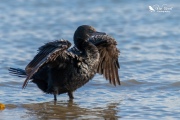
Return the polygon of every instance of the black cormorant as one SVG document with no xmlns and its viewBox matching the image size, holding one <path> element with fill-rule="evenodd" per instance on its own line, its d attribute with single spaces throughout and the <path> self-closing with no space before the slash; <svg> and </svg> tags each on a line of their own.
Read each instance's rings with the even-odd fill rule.
<svg viewBox="0 0 180 120">
<path fill-rule="evenodd" d="M 9 68 L 10 73 L 14 74 L 21 77 L 25 76 L 26 78 L 22 87 L 25 88 L 31 78 L 33 83 L 37 84 L 40 89 L 46 93 L 53 94 L 54 96 L 54 100 L 57 100 L 56 95 L 64 93 L 68 93 L 69 98 L 73 100 L 73 92 L 78 88 L 86 84 L 89 80 L 93 78 L 96 73 L 103 74 L 106 79 L 110 81 L 111 84 L 116 85 L 120 85 L 120 81 L 118 73 L 119 65 L 118 59 L 119 51 L 116 47 L 117 43 L 116 43 L 115 39 L 101 32 L 97 32 L 92 26 L 87 25 L 83 25 L 78 27 L 74 34 L 74 42 L 75 46 L 71 48 L 68 48 L 72 45 L 69 41 L 65 40 L 57 40 L 46 44 L 42 46 L 38 49 L 38 53 L 33 59 L 26 67 L 24 70 L 17 68 Z"/>
</svg>

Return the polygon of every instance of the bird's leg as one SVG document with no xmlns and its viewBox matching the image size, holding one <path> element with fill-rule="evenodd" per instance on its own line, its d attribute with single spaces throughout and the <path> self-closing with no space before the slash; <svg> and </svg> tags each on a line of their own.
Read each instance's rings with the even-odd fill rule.
<svg viewBox="0 0 180 120">
<path fill-rule="evenodd" d="M 74 99 L 73 94 L 73 92 L 71 91 L 68 92 L 69 99 L 72 99 L 70 100 Z"/>
<path fill-rule="evenodd" d="M 54 101 L 57 101 L 57 96 L 54 92 L 53 96 L 54 94 Z"/>
<path fill-rule="evenodd" d="M 57 101 L 58 89 L 58 87 L 54 87 L 54 92 L 53 93 L 54 97 L 54 101 Z"/>
</svg>

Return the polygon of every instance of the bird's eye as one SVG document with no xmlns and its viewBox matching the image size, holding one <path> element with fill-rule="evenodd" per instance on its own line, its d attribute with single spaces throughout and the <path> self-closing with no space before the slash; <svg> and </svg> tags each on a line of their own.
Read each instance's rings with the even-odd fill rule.
<svg viewBox="0 0 180 120">
<path fill-rule="evenodd" d="M 94 31 L 93 30 L 89 30 L 89 33 L 93 33 Z"/>
</svg>

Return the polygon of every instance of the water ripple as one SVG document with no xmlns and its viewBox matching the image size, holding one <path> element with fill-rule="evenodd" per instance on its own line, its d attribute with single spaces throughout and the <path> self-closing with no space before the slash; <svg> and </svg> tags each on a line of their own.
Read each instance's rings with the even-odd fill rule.
<svg viewBox="0 0 180 120">
<path fill-rule="evenodd" d="M 1 120 L 14 119 L 22 120 L 37 119 L 125 119 L 178 119 L 179 115 L 180 102 L 180 84 L 179 80 L 180 76 L 180 53 L 179 8 L 178 0 L 170 1 L 144 1 L 140 0 L 139 2 L 132 1 L 132 3 L 122 0 L 108 0 L 92 2 L 91 0 L 84 1 L 76 0 L 70 2 L 65 0 L 55 0 L 51 1 L 43 0 L 39 1 L 35 0 L 17 0 L 13 1 L 1 0 L 0 9 L 0 57 L 0 102 L 6 104 L 6 109 L 0 112 Z M 24 90 L 21 89 L 24 78 L 19 78 L 9 75 L 7 68 L 14 67 L 24 68 L 37 52 L 38 47 L 49 41 L 63 38 L 72 42 L 74 30 L 81 24 L 88 24 L 94 26 L 97 30 L 104 31 L 116 39 L 121 53 L 119 60 L 121 67 L 119 71 L 121 82 L 121 86 L 112 87 L 102 76 L 97 75 L 87 84 L 75 92 L 75 98 L 73 102 L 68 100 L 68 96 L 65 94 L 58 96 L 58 102 L 54 104 L 52 95 L 45 94 L 41 91 L 32 83 L 28 84 L 28 87 Z M 170 6 L 173 6 L 173 10 L 169 13 L 165 13 L 149 12 L 148 6 L 156 4 L 161 5 L 165 3 Z"/>
</svg>

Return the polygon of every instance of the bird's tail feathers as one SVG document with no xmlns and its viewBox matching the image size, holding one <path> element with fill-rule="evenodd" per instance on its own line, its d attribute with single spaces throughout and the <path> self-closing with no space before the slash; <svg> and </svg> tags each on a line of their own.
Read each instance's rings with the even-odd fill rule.
<svg viewBox="0 0 180 120">
<path fill-rule="evenodd" d="M 16 76 L 24 78 L 28 77 L 27 76 L 27 75 L 25 71 L 25 70 L 18 68 L 10 68 L 8 69 L 10 74 Z"/>
</svg>

